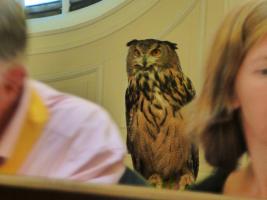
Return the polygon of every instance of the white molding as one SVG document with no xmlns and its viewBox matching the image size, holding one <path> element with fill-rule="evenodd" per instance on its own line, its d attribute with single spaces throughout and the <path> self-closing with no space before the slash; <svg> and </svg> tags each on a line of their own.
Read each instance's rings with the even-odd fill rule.
<svg viewBox="0 0 267 200">
<path fill-rule="evenodd" d="M 202 68 L 205 63 L 204 63 L 206 55 L 205 56 L 205 51 L 202 50 L 206 48 L 205 47 L 207 40 L 207 31 L 206 33 L 207 27 L 207 1 L 205 0 L 201 0 L 201 8 L 200 6 L 201 12 L 201 16 L 200 23 L 201 23 L 199 36 L 200 40 L 200 47 L 198 51 L 198 62 Z M 203 82 L 203 78 L 201 78 L 205 76 L 201 76 L 204 74 L 200 74 L 200 80 L 201 84 Z M 192 68 L 191 70 L 193 70 Z"/>
<path fill-rule="evenodd" d="M 68 0 L 62 0 L 62 11 L 63 15 L 69 12 L 70 5 L 70 1 Z"/>
<path fill-rule="evenodd" d="M 157 34 L 155 38 L 159 38 L 159 39 L 163 38 L 174 29 L 191 13 L 196 5 L 199 1 L 197 0 L 189 0 L 191 1 L 186 1 L 188 2 L 186 6 L 184 6 L 182 10 L 179 11 L 174 20 L 172 20 L 172 23 L 168 24 L 164 30 Z"/>
<path fill-rule="evenodd" d="M 223 12 L 225 16 L 228 12 L 230 7 L 230 3 L 229 0 L 224 0 L 224 7 L 223 10 L 224 8 Z"/>
<path fill-rule="evenodd" d="M 17 2 L 23 7 L 25 3 L 24 4 L 24 0 L 14 0 Z"/>
<path fill-rule="evenodd" d="M 103 66 L 98 66 L 97 69 L 97 83 L 98 87 L 97 90 L 98 88 L 97 93 L 97 98 L 98 102 L 102 105 L 103 101 L 103 93 L 104 89 L 103 80 Z"/>
<path fill-rule="evenodd" d="M 123 6 L 131 2 L 131 0 L 104 0 L 90 6 L 77 10 L 73 12 L 64 12 L 67 8 L 65 7 L 69 6 L 64 2 L 67 0 L 64 0 L 63 5 L 63 13 L 59 15 L 45 17 L 32 19 L 28 19 L 27 22 L 29 29 L 29 33 L 30 37 L 35 37 L 51 35 L 60 33 L 77 29 L 91 24 L 96 23 L 104 18 L 108 17 L 119 10 Z M 42 24 L 42 26 L 39 25 Z"/>
<path fill-rule="evenodd" d="M 76 78 L 94 73 L 96 73 L 97 78 L 96 91 L 97 91 L 96 98 L 97 103 L 102 104 L 103 84 L 103 66 L 99 65 L 100 66 L 96 66 L 92 67 L 93 66 L 78 68 L 78 69 L 66 72 L 55 73 L 47 74 L 34 74 L 31 76 L 38 80 L 43 82 L 50 83 L 54 82 L 63 81 Z"/>
<path fill-rule="evenodd" d="M 31 55 L 47 53 L 65 50 L 68 49 L 73 48 L 94 42 L 107 36 L 121 29 L 129 24 L 136 19 L 141 16 L 148 10 L 157 4 L 160 0 L 119 0 L 122 2 L 120 5 L 101 16 L 97 18 L 75 25 L 55 30 L 39 32 L 32 33 L 29 35 L 31 39 L 33 39 L 43 46 L 37 46 L 39 45 L 34 46 L 28 50 L 28 54 Z M 58 44 L 48 43 L 49 39 L 50 38 L 54 39 L 60 37 L 65 37 L 66 35 L 66 40 L 60 41 Z M 71 13 L 68 15 L 75 15 L 75 12 Z M 38 23 L 43 23 L 40 18 Z M 76 37 L 78 32 L 81 37 Z M 108 2 L 112 2 L 111 0 L 107 0 Z M 54 21 L 51 19 L 51 23 Z M 52 19 L 54 17 L 49 17 Z"/>
</svg>

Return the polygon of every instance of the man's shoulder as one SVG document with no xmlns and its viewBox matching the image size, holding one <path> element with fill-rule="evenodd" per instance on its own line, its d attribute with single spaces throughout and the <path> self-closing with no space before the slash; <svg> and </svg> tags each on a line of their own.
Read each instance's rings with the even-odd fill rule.
<svg viewBox="0 0 267 200">
<path fill-rule="evenodd" d="M 247 172 L 247 168 L 243 169 L 238 169 L 232 172 L 227 178 L 224 185 L 224 193 L 230 195 L 235 195 L 236 193 L 237 192 L 242 194 L 244 190 L 244 184 L 245 186 L 248 180 Z"/>
<path fill-rule="evenodd" d="M 105 109 L 93 102 L 73 95 L 64 93 L 56 90 L 47 85 L 36 81 L 32 81 L 33 86 L 38 93 L 42 99 L 50 114 L 50 119 L 49 124 L 53 127 L 57 127 L 58 130 L 60 127 L 65 130 L 68 126 L 69 130 L 73 129 L 74 130 L 82 127 L 86 128 L 86 126 L 93 126 L 96 124 L 103 124 L 113 123 L 108 113 Z M 62 125 L 59 126 L 59 124 L 64 124 L 64 126 Z"/>
<path fill-rule="evenodd" d="M 70 94 L 59 91 L 43 83 L 36 81 L 31 81 L 31 86 L 35 89 L 42 99 L 44 104 L 48 107 L 49 110 L 60 112 L 66 112 L 73 111 L 72 113 L 68 113 L 73 115 L 77 112 L 87 113 L 89 114 L 93 112 L 102 112 L 106 113 L 106 112 L 102 107 L 95 103 L 87 99 L 84 99 L 80 97 Z"/>
</svg>

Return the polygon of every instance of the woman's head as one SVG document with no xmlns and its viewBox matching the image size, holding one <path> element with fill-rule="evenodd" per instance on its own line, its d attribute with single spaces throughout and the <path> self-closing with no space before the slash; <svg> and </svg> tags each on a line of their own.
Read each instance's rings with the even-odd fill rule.
<svg viewBox="0 0 267 200">
<path fill-rule="evenodd" d="M 238 159 L 246 149 L 238 111 L 238 105 L 236 105 L 236 96 L 235 85 L 237 76 L 244 59 L 251 48 L 256 42 L 266 35 L 267 31 L 267 1 L 252 0 L 234 10 L 227 15 L 216 34 L 207 63 L 205 74 L 205 82 L 198 102 L 198 106 L 199 111 L 196 115 L 196 124 L 193 130 L 200 134 L 204 147 L 207 161 L 214 166 L 221 167 L 230 170 L 234 169 Z"/>
</svg>

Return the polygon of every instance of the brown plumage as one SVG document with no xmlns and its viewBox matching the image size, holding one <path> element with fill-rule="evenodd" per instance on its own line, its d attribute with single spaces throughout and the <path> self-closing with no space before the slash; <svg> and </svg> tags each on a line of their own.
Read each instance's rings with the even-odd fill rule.
<svg viewBox="0 0 267 200">
<path fill-rule="evenodd" d="M 135 169 L 151 182 L 156 182 L 156 185 L 165 184 L 166 188 L 168 184 L 178 185 L 178 187 L 188 185 L 196 178 L 198 171 L 198 147 L 191 143 L 181 130 L 181 126 L 183 119 L 180 110 L 184 105 L 191 101 L 196 94 L 191 81 L 183 74 L 179 59 L 175 51 L 176 44 L 166 41 L 162 41 L 151 39 L 145 40 L 133 40 L 127 43 L 129 49 L 127 61 L 128 87 L 126 91 L 126 97 L 127 143 L 128 150 L 132 157 L 133 165 Z"/>
</svg>

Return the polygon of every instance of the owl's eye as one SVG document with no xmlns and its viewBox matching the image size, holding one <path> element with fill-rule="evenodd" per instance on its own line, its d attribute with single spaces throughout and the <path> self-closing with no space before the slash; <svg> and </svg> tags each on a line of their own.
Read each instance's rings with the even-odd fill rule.
<svg viewBox="0 0 267 200">
<path fill-rule="evenodd" d="M 153 49 L 155 50 L 151 51 L 151 55 L 153 56 L 157 56 L 155 57 L 160 56 L 161 52 L 161 50 L 157 48 L 158 49 Z"/>
<path fill-rule="evenodd" d="M 134 56 L 139 57 L 141 55 L 139 51 L 136 49 L 135 49 L 133 53 L 134 53 Z"/>
</svg>

